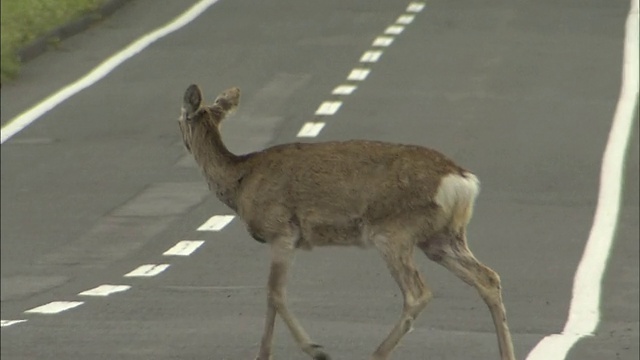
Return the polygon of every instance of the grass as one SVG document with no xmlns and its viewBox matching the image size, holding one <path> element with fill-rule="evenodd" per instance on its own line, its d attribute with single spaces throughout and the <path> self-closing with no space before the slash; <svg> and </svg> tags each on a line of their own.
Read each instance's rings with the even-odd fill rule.
<svg viewBox="0 0 640 360">
<path fill-rule="evenodd" d="M 106 0 L 0 0 L 1 7 L 0 11 L 1 25 L 0 33 L 1 41 L 1 80 L 2 84 L 18 75 L 20 62 L 17 54 L 18 50 L 38 37 L 67 22 L 95 9 Z"/>
</svg>

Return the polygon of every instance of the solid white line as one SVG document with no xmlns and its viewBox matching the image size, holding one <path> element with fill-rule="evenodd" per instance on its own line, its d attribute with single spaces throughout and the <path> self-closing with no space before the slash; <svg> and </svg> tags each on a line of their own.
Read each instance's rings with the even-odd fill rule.
<svg viewBox="0 0 640 360">
<path fill-rule="evenodd" d="M 379 36 L 373 41 L 372 46 L 379 47 L 386 47 L 390 46 L 393 42 L 394 38 L 393 37 L 383 36 Z"/>
<path fill-rule="evenodd" d="M 165 270 L 171 265 L 167 264 L 146 264 L 148 265 L 143 265 L 128 273 L 123 276 L 128 277 L 150 277 L 155 276 L 159 274 Z"/>
<path fill-rule="evenodd" d="M 320 132 L 325 125 L 325 123 L 323 122 L 308 122 L 304 124 L 304 125 L 301 129 L 297 135 L 297 137 L 316 137 Z"/>
<path fill-rule="evenodd" d="M 332 94 L 337 95 L 349 95 L 353 93 L 356 90 L 357 86 L 351 85 L 341 85 L 337 87 L 332 91 Z"/>
<path fill-rule="evenodd" d="M 543 338 L 529 354 L 527 360 L 556 360 L 564 359 L 570 350 L 581 338 L 592 335 L 596 329 L 600 320 L 601 286 L 617 225 L 618 219 L 626 153 L 639 94 L 638 73 L 639 62 L 638 55 L 638 0 L 631 0 L 631 6 L 626 23 L 622 83 L 620 95 L 602 162 L 598 201 L 590 234 L 582 257 L 575 275 L 568 320 L 561 334 L 553 334 Z"/>
<path fill-rule="evenodd" d="M 55 301 L 50 303 L 25 311 L 25 313 L 55 314 L 74 308 L 83 304 L 83 302 L 75 301 Z"/>
<path fill-rule="evenodd" d="M 342 102 L 340 101 L 326 101 L 321 104 L 317 110 L 316 109 L 315 115 L 333 115 L 338 111 L 342 104 Z"/>
<path fill-rule="evenodd" d="M 412 23 L 415 17 L 414 15 L 400 15 L 396 21 L 397 24 L 400 24 L 407 25 Z"/>
<path fill-rule="evenodd" d="M 125 285 L 111 285 L 105 284 L 107 285 L 101 285 L 95 288 L 81 292 L 77 295 L 84 296 L 107 296 L 114 293 L 121 292 L 125 291 L 131 288 L 131 286 Z"/>
<path fill-rule="evenodd" d="M 185 12 L 166 25 L 140 38 L 102 63 L 78 80 L 70 84 L 51 95 L 33 107 L 22 113 L 5 124 L 0 131 L 0 144 L 4 143 L 10 138 L 34 122 L 46 113 L 82 90 L 94 84 L 103 78 L 121 64 L 161 38 L 183 27 L 195 19 L 218 0 L 201 0 Z"/>
<path fill-rule="evenodd" d="M 347 78 L 347 80 L 360 81 L 361 81 L 365 80 L 370 72 L 370 70 L 369 69 L 359 68 L 354 68 L 350 73 Z"/>
<path fill-rule="evenodd" d="M 6 327 L 28 321 L 26 320 L 0 320 L 0 327 Z"/>
<path fill-rule="evenodd" d="M 192 254 L 196 250 L 205 242 L 203 241 L 199 241 L 184 240 L 179 242 L 174 246 L 168 250 L 163 253 L 163 255 L 168 256 L 188 256 Z"/>
<path fill-rule="evenodd" d="M 404 29 L 404 26 L 397 25 L 388 26 L 384 33 L 388 35 L 398 35 L 402 33 Z"/>
<path fill-rule="evenodd" d="M 209 219 L 196 230 L 201 231 L 219 231 L 221 230 L 234 219 L 234 215 L 215 215 Z"/>
<path fill-rule="evenodd" d="M 415 13 L 420 12 L 424 9 L 425 5 L 425 3 L 419 2 L 413 2 L 409 4 L 406 10 L 408 12 L 413 12 Z"/>
<path fill-rule="evenodd" d="M 367 51 L 360 57 L 360 62 L 369 62 L 373 63 L 378 61 L 382 54 L 382 51 Z"/>
</svg>

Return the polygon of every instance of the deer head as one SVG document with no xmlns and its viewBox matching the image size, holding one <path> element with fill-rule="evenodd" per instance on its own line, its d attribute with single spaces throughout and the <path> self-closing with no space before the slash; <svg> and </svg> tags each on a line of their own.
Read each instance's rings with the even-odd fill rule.
<svg viewBox="0 0 640 360">
<path fill-rule="evenodd" d="M 181 116 L 179 120 L 179 124 L 183 137 L 184 144 L 188 151 L 192 153 L 192 148 L 193 136 L 199 131 L 206 134 L 212 131 L 217 132 L 219 137 L 219 132 L 220 126 L 226 115 L 231 113 L 236 110 L 239 104 L 240 96 L 240 91 L 238 87 L 233 87 L 226 90 L 219 95 L 211 106 L 202 106 L 202 93 L 198 85 L 192 84 L 187 89 L 184 95 Z"/>
</svg>

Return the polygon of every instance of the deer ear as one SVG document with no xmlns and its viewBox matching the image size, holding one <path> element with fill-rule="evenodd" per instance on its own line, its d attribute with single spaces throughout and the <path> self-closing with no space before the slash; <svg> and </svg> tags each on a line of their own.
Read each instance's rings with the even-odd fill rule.
<svg viewBox="0 0 640 360">
<path fill-rule="evenodd" d="M 186 112 L 187 116 L 190 117 L 200 108 L 202 100 L 202 94 L 200 88 L 196 85 L 192 83 L 187 89 L 184 95 L 183 103 L 183 107 Z"/>
</svg>

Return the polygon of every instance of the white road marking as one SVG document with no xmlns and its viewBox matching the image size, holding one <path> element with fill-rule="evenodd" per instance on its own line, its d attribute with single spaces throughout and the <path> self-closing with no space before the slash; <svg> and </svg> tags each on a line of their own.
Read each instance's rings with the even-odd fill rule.
<svg viewBox="0 0 640 360">
<path fill-rule="evenodd" d="M 407 25 L 412 23 L 415 17 L 414 15 L 400 15 L 396 21 L 397 24 L 400 24 Z"/>
<path fill-rule="evenodd" d="M 0 327 L 6 327 L 28 321 L 26 320 L 0 320 Z"/>
<path fill-rule="evenodd" d="M 379 36 L 373 41 L 372 46 L 377 47 L 386 47 L 390 46 L 393 42 L 394 38 L 393 37 L 385 36 Z"/>
<path fill-rule="evenodd" d="M 409 4 L 406 10 L 407 12 L 411 12 L 415 13 L 420 12 L 424 9 L 425 5 L 425 3 L 419 2 L 413 2 Z"/>
<path fill-rule="evenodd" d="M 221 230 L 234 219 L 235 215 L 215 215 L 209 219 L 196 230 L 201 231 L 219 231 Z"/>
<path fill-rule="evenodd" d="M 146 264 L 148 265 L 143 265 L 128 273 L 123 276 L 128 277 L 150 277 L 155 276 L 159 274 L 165 270 L 171 265 L 167 264 Z"/>
<path fill-rule="evenodd" d="M 388 35 L 398 35 L 402 33 L 404 29 L 404 26 L 398 25 L 393 25 L 388 27 L 387 27 L 384 33 Z"/>
<path fill-rule="evenodd" d="M 59 313 L 73 308 L 74 308 L 83 304 L 83 302 L 77 301 L 55 301 L 26 311 L 24 312 L 27 313 L 53 314 Z"/>
<path fill-rule="evenodd" d="M 105 284 L 89 290 L 83 291 L 77 295 L 84 296 L 107 296 L 114 293 L 126 291 L 132 287 L 128 285 L 111 285 Z"/>
<path fill-rule="evenodd" d="M 638 79 L 639 58 L 638 40 L 638 0 L 631 0 L 631 6 L 626 23 L 622 82 L 620 95 L 602 162 L 598 201 L 590 234 L 582 257 L 575 275 L 568 319 L 561 334 L 554 334 L 544 337 L 529 354 L 526 360 L 557 360 L 564 359 L 570 350 L 581 338 L 592 335 L 597 328 L 600 318 L 601 287 L 617 225 L 624 172 L 625 157 L 638 99 L 639 88 Z"/>
<path fill-rule="evenodd" d="M 371 62 L 369 63 L 377 62 L 381 56 L 383 51 L 379 51 L 375 50 L 377 51 L 367 51 L 361 56 L 360 61 L 361 62 Z"/>
<path fill-rule="evenodd" d="M 304 125 L 301 129 L 297 135 L 297 137 L 316 137 L 320 132 L 325 125 L 325 123 L 323 122 L 308 122 L 304 124 Z"/>
<path fill-rule="evenodd" d="M 315 115 L 333 115 L 338 111 L 342 104 L 342 102 L 340 101 L 326 101 L 321 104 L 317 110 L 316 109 Z"/>
<path fill-rule="evenodd" d="M 341 85 L 337 87 L 332 91 L 332 94 L 337 95 L 349 95 L 353 93 L 356 90 L 357 86 L 351 85 Z"/>
<path fill-rule="evenodd" d="M 94 84 L 103 78 L 120 65 L 127 60 L 140 52 L 151 44 L 169 34 L 183 27 L 195 19 L 218 0 L 201 0 L 179 16 L 167 24 L 147 34 L 112 56 L 103 62 L 83 77 L 61 89 L 48 97 L 33 107 L 29 109 L 7 122 L 0 130 L 0 144 L 4 144 L 10 138 L 37 120 L 46 113 L 82 90 Z"/>
<path fill-rule="evenodd" d="M 350 73 L 347 78 L 347 80 L 360 81 L 361 81 L 365 80 L 370 72 L 370 70 L 369 69 L 361 68 L 354 68 Z"/>
<path fill-rule="evenodd" d="M 179 242 L 174 246 L 168 250 L 163 253 L 163 255 L 168 256 L 189 256 L 203 244 L 204 244 L 204 241 L 197 240 L 197 241 L 188 240 L 184 240 Z"/>
</svg>

